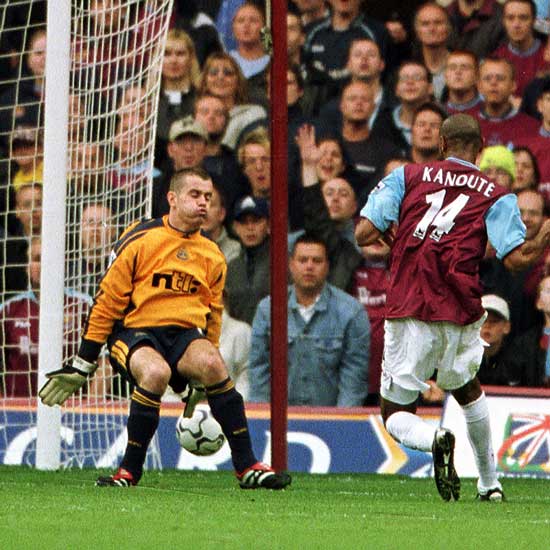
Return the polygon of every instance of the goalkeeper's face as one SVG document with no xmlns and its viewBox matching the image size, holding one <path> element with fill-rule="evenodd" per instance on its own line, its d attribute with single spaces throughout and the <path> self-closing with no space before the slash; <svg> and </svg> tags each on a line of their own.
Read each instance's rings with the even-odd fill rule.
<svg viewBox="0 0 550 550">
<path fill-rule="evenodd" d="M 208 179 L 206 181 L 197 175 L 187 175 L 179 188 L 175 191 L 168 191 L 168 201 L 170 206 L 169 221 L 172 226 L 184 232 L 195 231 L 199 229 L 206 219 L 213 191 L 212 181 Z"/>
</svg>

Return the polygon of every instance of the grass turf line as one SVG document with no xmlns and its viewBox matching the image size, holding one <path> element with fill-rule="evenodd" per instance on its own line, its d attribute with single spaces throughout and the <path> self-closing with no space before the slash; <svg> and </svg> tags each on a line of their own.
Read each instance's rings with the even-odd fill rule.
<svg viewBox="0 0 550 550">
<path fill-rule="evenodd" d="M 0 547 L 4 550 L 49 549 L 160 549 L 169 548 L 210 549 L 328 549 L 470 549 L 547 549 L 550 529 L 550 480 L 503 480 L 508 502 L 501 505 L 476 502 L 474 480 L 463 480 L 461 501 L 444 503 L 438 495 L 433 480 L 381 475 L 319 475 L 295 474 L 291 488 L 281 492 L 240 490 L 231 472 L 189 472 L 179 471 L 147 472 L 138 488 L 96 488 L 92 483 L 100 472 L 93 470 L 72 470 L 56 472 L 39 472 L 25 467 L 0 467 Z"/>
</svg>

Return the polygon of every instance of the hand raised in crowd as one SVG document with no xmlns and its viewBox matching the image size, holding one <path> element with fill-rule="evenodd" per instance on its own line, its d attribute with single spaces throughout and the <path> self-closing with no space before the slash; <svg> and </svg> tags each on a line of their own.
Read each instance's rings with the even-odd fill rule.
<svg viewBox="0 0 550 550">
<path fill-rule="evenodd" d="M 313 125 L 305 124 L 298 129 L 295 141 L 299 148 L 301 160 L 303 165 L 311 165 L 316 166 L 321 157 L 321 149 L 317 146 L 316 141 L 315 129 Z"/>
<path fill-rule="evenodd" d="M 310 187 L 319 183 L 319 178 L 317 172 L 317 167 L 322 155 L 321 149 L 317 146 L 314 126 L 309 124 L 303 124 L 298 130 L 295 140 L 299 148 L 302 165 L 302 183 L 304 187 Z"/>
</svg>

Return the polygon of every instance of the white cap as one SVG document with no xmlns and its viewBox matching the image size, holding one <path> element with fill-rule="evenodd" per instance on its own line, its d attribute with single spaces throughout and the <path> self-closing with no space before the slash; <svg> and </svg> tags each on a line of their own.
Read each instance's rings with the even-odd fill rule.
<svg viewBox="0 0 550 550">
<path fill-rule="evenodd" d="M 504 319 L 508 321 L 510 320 L 510 313 L 508 303 L 502 297 L 492 294 L 482 296 L 482 304 L 483 308 L 489 312 L 493 312 L 498 314 Z"/>
</svg>

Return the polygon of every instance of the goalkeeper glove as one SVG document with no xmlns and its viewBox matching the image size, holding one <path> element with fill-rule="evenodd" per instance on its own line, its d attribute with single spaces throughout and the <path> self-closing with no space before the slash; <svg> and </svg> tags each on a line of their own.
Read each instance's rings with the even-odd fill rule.
<svg viewBox="0 0 550 550">
<path fill-rule="evenodd" d="M 90 363 L 80 357 L 76 356 L 73 360 L 72 365 L 64 367 L 58 370 L 47 373 L 46 376 L 48 380 L 39 391 L 39 396 L 44 404 L 50 406 L 63 404 L 68 398 L 84 385 L 89 376 L 93 375 L 98 366 L 94 363 Z"/>
</svg>

